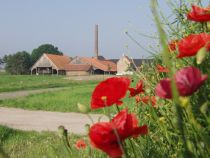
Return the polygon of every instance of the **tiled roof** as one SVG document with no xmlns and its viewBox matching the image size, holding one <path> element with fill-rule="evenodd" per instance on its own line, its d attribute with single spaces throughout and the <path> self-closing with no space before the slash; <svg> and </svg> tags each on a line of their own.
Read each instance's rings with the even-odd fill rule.
<svg viewBox="0 0 210 158">
<path fill-rule="evenodd" d="M 67 56 L 60 55 L 48 54 L 45 53 L 48 58 L 52 61 L 59 70 L 65 70 L 66 67 L 69 63 L 71 59 Z"/>
<path fill-rule="evenodd" d="M 89 65 L 91 65 L 95 68 L 100 69 L 104 71 L 113 71 L 113 72 L 117 71 L 117 65 L 113 62 L 109 60 L 100 60 L 95 58 L 81 57 L 80 59 L 85 63 Z"/>
<path fill-rule="evenodd" d="M 92 65 L 80 64 L 69 64 L 66 66 L 66 70 L 69 71 L 86 71 L 90 70 L 91 66 Z"/>
<path fill-rule="evenodd" d="M 123 57 L 127 59 L 129 63 L 136 64 L 134 65 L 138 67 L 139 66 L 144 62 L 145 63 L 150 63 L 154 60 L 152 59 L 132 59 L 125 55 Z"/>
<path fill-rule="evenodd" d="M 111 61 L 115 63 L 116 65 L 119 60 L 120 59 L 108 59 Z"/>
</svg>

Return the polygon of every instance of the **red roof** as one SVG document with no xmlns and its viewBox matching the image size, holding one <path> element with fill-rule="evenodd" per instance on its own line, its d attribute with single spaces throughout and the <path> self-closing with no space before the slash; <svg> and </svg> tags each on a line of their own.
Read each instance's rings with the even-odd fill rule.
<svg viewBox="0 0 210 158">
<path fill-rule="evenodd" d="M 71 59 L 67 56 L 60 55 L 48 54 L 45 53 L 46 55 L 54 64 L 59 70 L 65 70 L 66 66 L 69 64 Z"/>
<path fill-rule="evenodd" d="M 113 62 L 109 60 L 100 60 L 95 58 L 81 57 L 80 59 L 85 63 L 89 64 L 87 65 L 92 65 L 94 67 L 98 69 L 100 69 L 104 71 L 113 71 L 113 72 L 117 71 L 117 65 Z"/>
<path fill-rule="evenodd" d="M 86 71 L 90 70 L 91 66 L 92 65 L 80 64 L 69 64 L 66 66 L 66 70 L 69 71 Z"/>
</svg>

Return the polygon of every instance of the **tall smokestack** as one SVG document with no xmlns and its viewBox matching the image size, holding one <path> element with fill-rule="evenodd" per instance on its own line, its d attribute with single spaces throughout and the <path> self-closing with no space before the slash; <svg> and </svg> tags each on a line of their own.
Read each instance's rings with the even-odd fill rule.
<svg viewBox="0 0 210 158">
<path fill-rule="evenodd" d="M 98 45 L 98 24 L 96 24 L 95 27 L 95 57 L 98 59 L 99 50 Z"/>
</svg>

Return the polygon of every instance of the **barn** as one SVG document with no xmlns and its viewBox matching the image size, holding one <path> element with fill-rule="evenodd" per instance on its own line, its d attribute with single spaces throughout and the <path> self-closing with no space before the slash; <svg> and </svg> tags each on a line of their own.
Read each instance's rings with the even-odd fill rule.
<svg viewBox="0 0 210 158">
<path fill-rule="evenodd" d="M 66 73 L 66 66 L 70 63 L 71 59 L 70 57 L 61 55 L 57 55 L 44 53 L 36 62 L 31 68 L 31 74 L 38 74 L 36 75 L 45 74 L 50 74 L 65 75 Z"/>
<path fill-rule="evenodd" d="M 69 75 L 73 74 L 75 75 L 75 71 L 74 69 L 74 73 L 72 71 L 73 65 L 75 69 L 79 69 L 80 71 L 77 72 L 77 75 L 80 75 L 82 72 L 83 74 L 88 71 L 89 74 L 116 74 L 117 70 L 117 65 L 113 62 L 110 60 L 108 60 L 101 56 L 95 57 L 80 57 L 76 56 L 78 57 L 73 58 L 71 62 L 70 63 L 69 69 L 67 73 Z"/>
</svg>

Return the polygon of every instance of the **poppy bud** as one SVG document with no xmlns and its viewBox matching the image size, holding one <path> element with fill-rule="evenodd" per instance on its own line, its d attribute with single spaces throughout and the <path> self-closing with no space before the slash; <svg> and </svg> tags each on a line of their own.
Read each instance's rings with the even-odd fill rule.
<svg viewBox="0 0 210 158">
<path fill-rule="evenodd" d="M 65 129 L 65 127 L 61 125 L 61 126 L 58 127 L 58 134 L 60 138 L 65 137 L 67 137 L 67 133 L 68 133 L 67 129 Z"/>
<path fill-rule="evenodd" d="M 89 110 L 88 110 L 87 106 L 84 105 L 80 103 L 77 103 L 77 105 L 79 112 L 84 113 L 88 113 Z"/>
<path fill-rule="evenodd" d="M 201 113 L 203 113 L 205 115 L 207 113 L 208 109 L 208 104 L 209 106 L 208 102 L 205 102 L 200 108 Z"/>
<path fill-rule="evenodd" d="M 210 29 L 210 22 L 207 22 L 207 28 Z"/>
<path fill-rule="evenodd" d="M 207 55 L 207 51 L 206 47 L 202 47 L 198 52 L 196 55 L 196 62 L 197 64 L 201 64 L 203 62 Z"/>
</svg>

